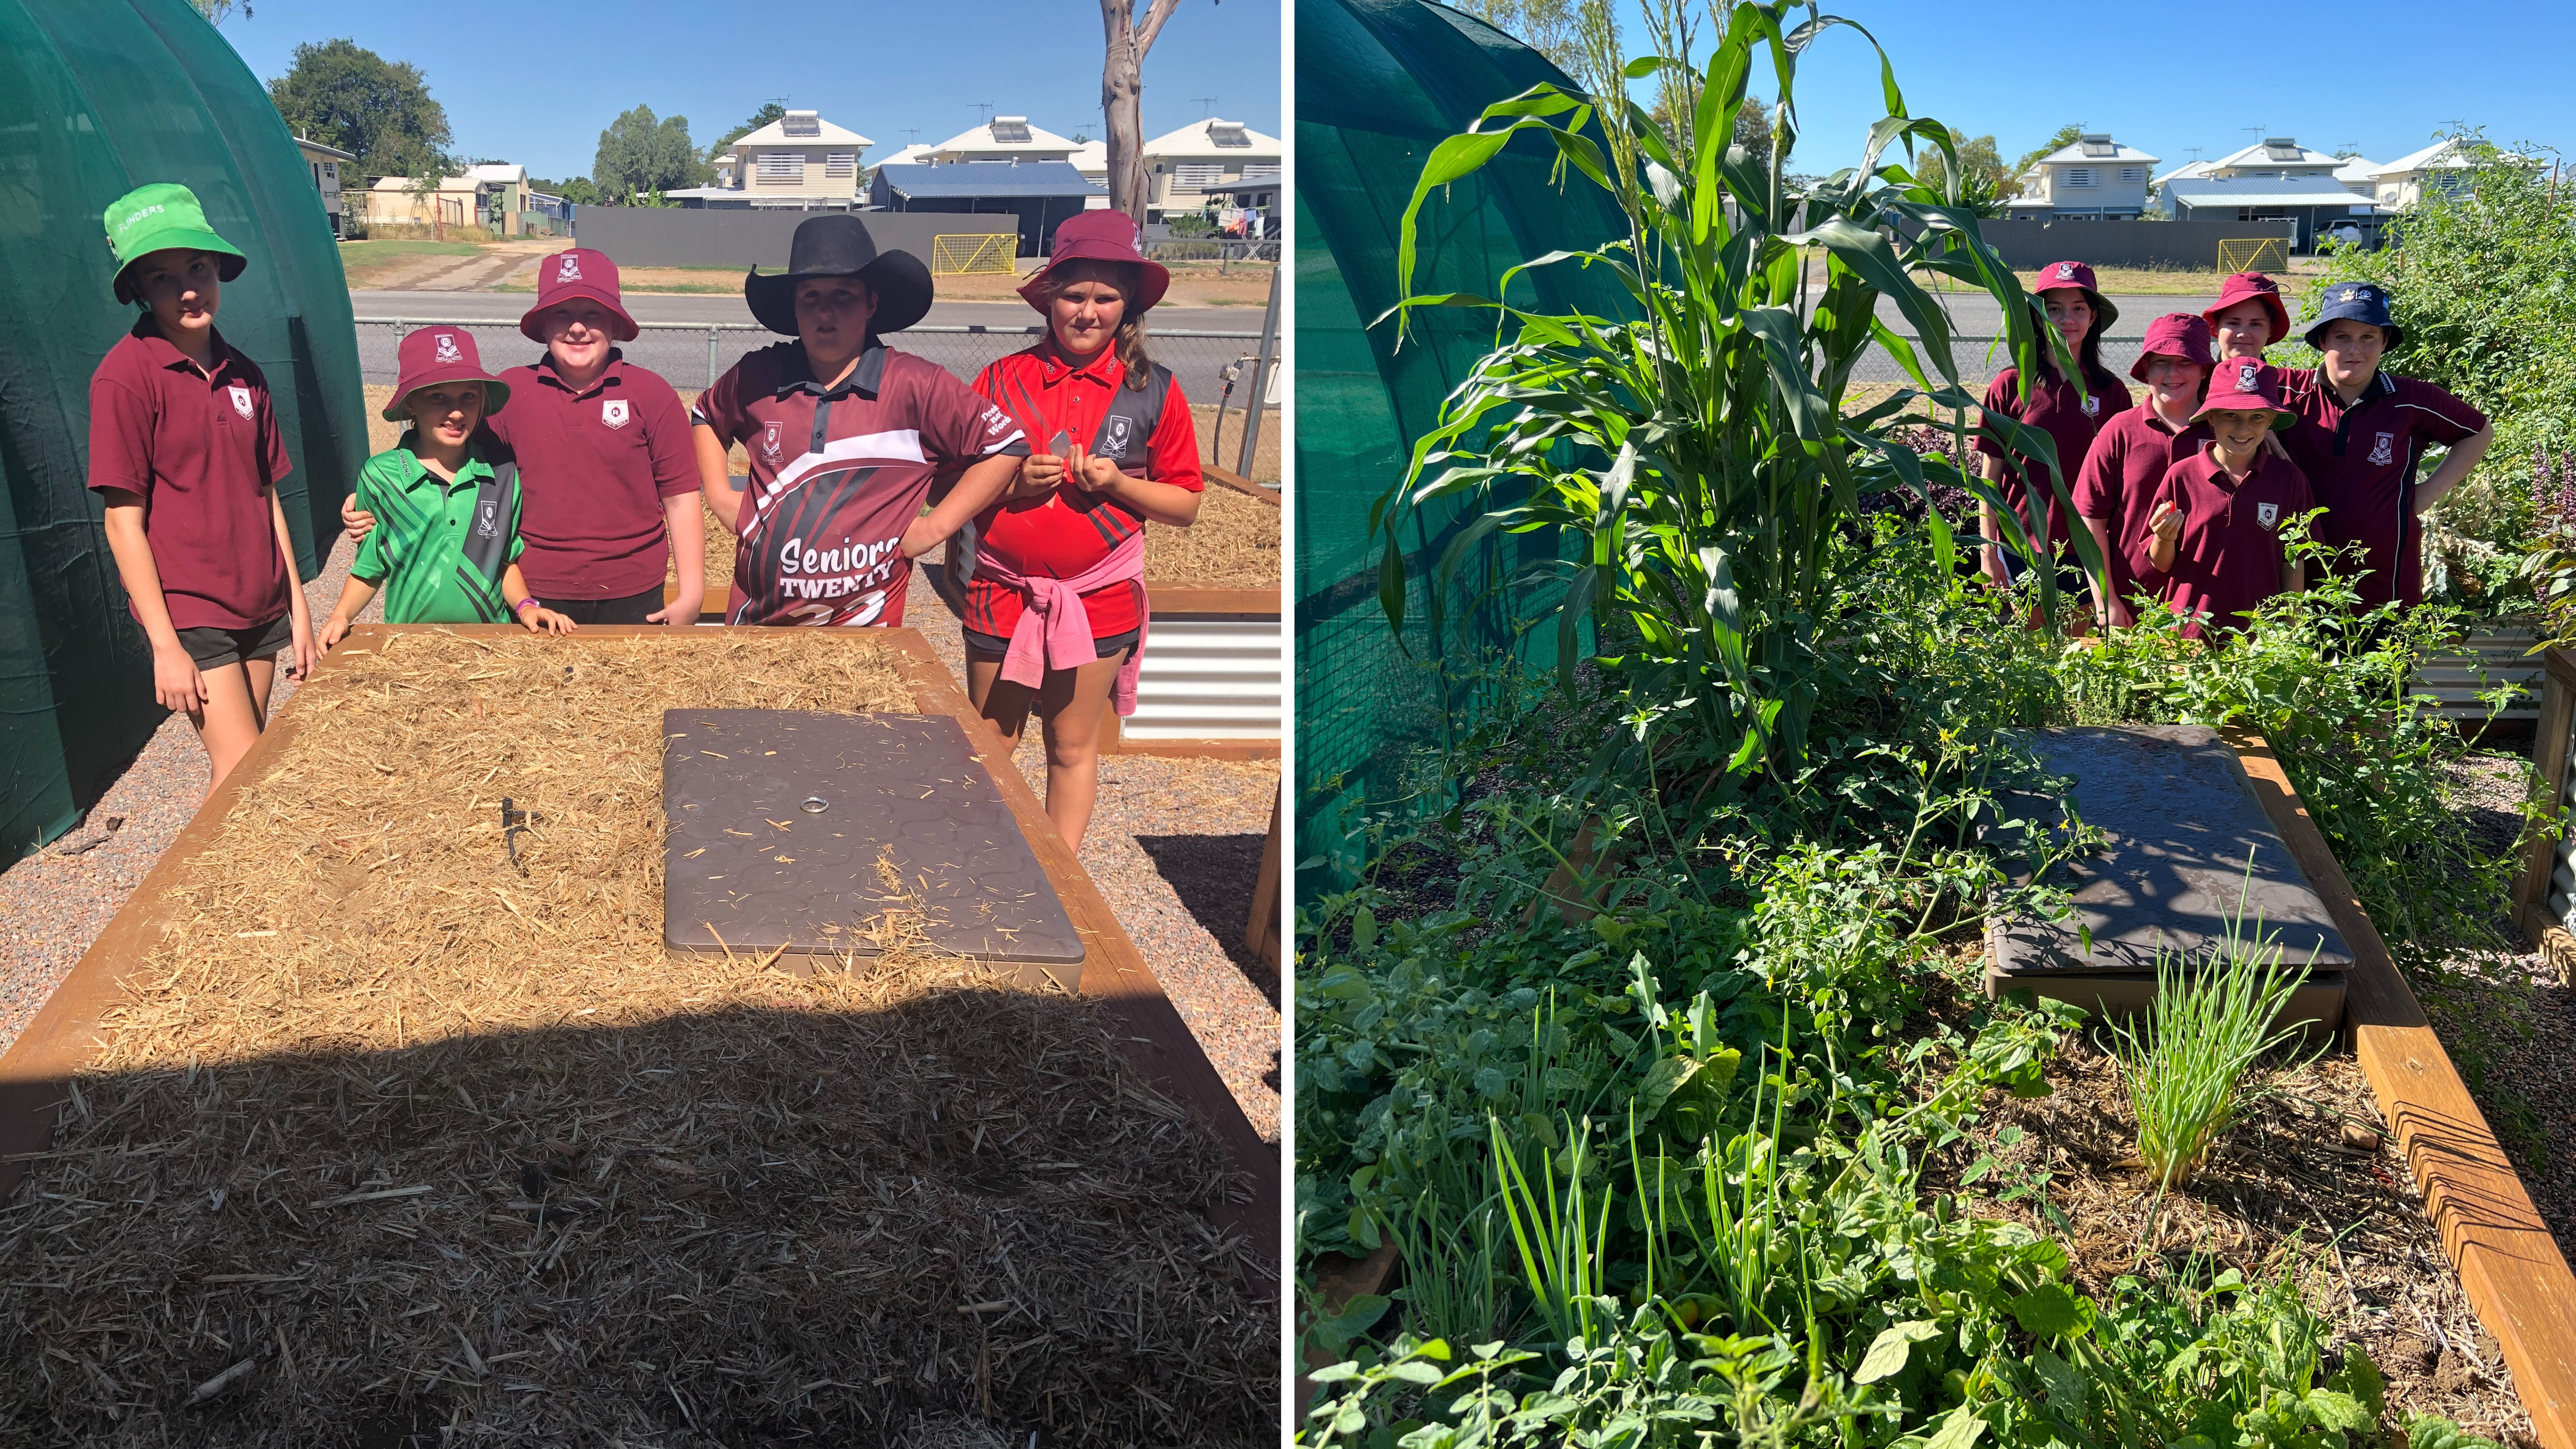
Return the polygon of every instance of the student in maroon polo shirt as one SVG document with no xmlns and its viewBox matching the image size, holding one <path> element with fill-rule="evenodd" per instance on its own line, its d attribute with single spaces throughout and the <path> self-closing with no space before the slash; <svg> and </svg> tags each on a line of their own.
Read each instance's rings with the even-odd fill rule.
<svg viewBox="0 0 2576 1449">
<path fill-rule="evenodd" d="M 793 339 L 747 354 L 700 396 L 692 417 L 702 491 L 710 509 L 738 534 L 731 624 L 900 626 L 912 562 L 1004 494 L 1029 450 L 1018 426 L 943 368 L 885 346 L 880 337 L 916 324 L 929 310 L 933 287 L 927 267 L 906 251 L 879 252 L 860 217 L 843 213 L 809 218 L 793 234 L 788 272 L 746 278 L 745 298 L 757 321 Z M 726 467 L 728 447 L 737 441 L 746 447 L 750 470 L 746 492 L 735 492 Z M 952 488 L 925 514 L 922 506 L 941 475 L 956 475 Z"/>
<path fill-rule="evenodd" d="M 154 183 L 129 192 L 105 211 L 106 232 L 117 263 L 115 296 L 145 309 L 128 334 L 111 348 L 91 379 L 89 488 L 105 495 L 105 531 L 135 618 L 151 645 L 156 700 L 188 715 L 209 755 L 209 793 L 242 759 L 263 729 L 279 653 L 287 653 L 289 678 L 301 678 L 315 660 L 314 634 L 276 484 L 291 469 L 262 371 L 215 330 L 222 284 L 240 276 L 247 257 L 211 230 L 196 197 L 184 186 Z"/>
<path fill-rule="evenodd" d="M 2305 586 L 2300 565 L 2288 558 L 2280 531 L 2284 523 L 2316 506 L 2307 480 L 2295 465 L 2262 444 L 2269 433 L 2293 423 L 2271 375 L 2258 359 L 2238 358 L 2221 362 L 2210 379 L 2205 399 L 2191 421 L 2207 425 L 2211 438 L 2198 451 L 2171 466 L 2157 490 L 2137 563 L 2162 575 L 2165 606 L 2186 619 L 2182 633 L 2198 640 L 2208 628 L 2238 628 L 2264 599 Z"/>
<path fill-rule="evenodd" d="M 538 267 L 538 300 L 522 317 L 521 333 L 548 350 L 539 362 L 502 372 L 513 405 L 485 420 L 490 434 L 513 452 L 521 474 L 523 555 L 517 560 L 528 586 L 544 607 L 581 624 L 694 624 L 704 595 L 704 525 L 691 424 L 676 391 L 660 375 L 626 361 L 614 343 L 634 340 L 639 329 L 623 309 L 615 263 L 598 251 L 577 248 L 543 258 Z M 352 537 L 364 537 L 374 519 L 356 510 L 354 497 L 342 510 Z M 662 593 L 676 556 L 677 589 L 666 607 Z"/>
<path fill-rule="evenodd" d="M 2073 493 L 2076 510 L 2105 558 L 2111 585 L 2107 599 L 2097 590 L 2097 618 L 2108 625 L 2129 626 L 2136 622 L 2130 601 L 2142 590 L 2153 596 L 2163 584 L 2161 573 L 2139 574 L 2131 554 L 2140 545 L 2157 492 L 2171 466 L 2195 453 L 2210 438 L 2206 425 L 2192 421 L 2205 391 L 2213 359 L 2211 328 L 2202 317 L 2176 312 L 2152 321 L 2130 375 L 2146 384 L 2146 400 L 2109 421 L 2096 436 L 2078 473 Z"/>
<path fill-rule="evenodd" d="M 2128 389 L 2100 363 L 2100 340 L 2117 316 L 2117 309 L 2100 294 L 2090 266 L 2070 260 L 2042 268 L 2034 290 L 2047 319 L 2078 359 L 2082 388 L 2061 373 L 2049 350 L 2041 350 L 2042 372 L 2024 401 L 2018 367 L 2006 368 L 1991 381 L 1980 404 L 1982 412 L 2012 418 L 2050 434 L 2064 472 L 2055 473 L 2033 456 L 2007 453 L 2004 445 L 1981 436 L 1976 443 L 1983 475 L 1994 483 L 2040 546 L 2056 554 L 2071 538 L 2071 521 L 2052 480 L 2071 481 L 2101 425 L 2129 405 Z M 1984 536 L 1998 542 L 1983 549 L 1984 573 L 1998 587 L 2009 587 L 2024 567 L 2018 556 L 2000 544 L 2007 536 L 1990 504 L 1979 505 Z M 2061 587 L 2080 588 L 2079 572 L 2060 563 Z"/>
<path fill-rule="evenodd" d="M 2289 336 L 2290 322 L 2276 282 L 2261 272 L 2241 272 L 2225 278 L 2218 301 L 2201 315 L 2213 332 L 2219 359 L 2246 358 L 2263 361 L 2265 349 Z"/>
<path fill-rule="evenodd" d="M 1006 739 L 1017 741 L 1033 707 L 1040 718 L 1047 754 L 1047 810 L 1060 835 L 1078 847 L 1096 801 L 1099 727 L 1106 707 L 1133 714 L 1140 659 L 1151 634 L 1144 582 L 1145 523 L 1187 528 L 1197 516 L 1204 489 L 1189 403 L 1171 372 L 1147 357 L 1143 316 L 1168 290 L 1169 270 L 1141 255 L 1137 226 L 1125 212 L 1104 208 L 1067 220 L 1056 231 L 1047 267 L 1021 287 L 1021 295 L 1049 321 L 1048 339 L 985 367 L 975 388 L 1015 418 L 1038 451 L 1024 461 L 1010 497 L 978 517 L 977 556 L 963 618 L 969 697 Z"/>
<path fill-rule="evenodd" d="M 2383 355 L 2401 345 L 2404 333 L 2391 321 L 2386 290 L 2366 281 L 2327 287 L 2305 340 L 2322 355 L 2318 369 L 2285 374 L 2285 400 L 2302 420 L 2287 436 L 2289 447 L 2327 511 L 2315 530 L 2321 541 L 2362 550 L 2360 563 L 2339 556 L 2335 568 L 2363 570 L 2355 581 L 2364 609 L 2399 600 L 2409 606 L 2422 602 L 2421 514 L 2472 472 L 2493 442 L 2493 427 L 2478 409 L 2433 384 L 2391 374 L 2380 367 Z M 2418 484 L 2415 475 L 2428 445 L 2446 445 L 2450 451 L 2431 477 Z"/>
</svg>

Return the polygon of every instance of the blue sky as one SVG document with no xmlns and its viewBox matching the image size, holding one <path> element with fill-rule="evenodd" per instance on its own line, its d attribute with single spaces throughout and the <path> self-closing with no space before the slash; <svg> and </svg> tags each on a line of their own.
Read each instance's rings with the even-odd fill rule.
<svg viewBox="0 0 2576 1449">
<path fill-rule="evenodd" d="M 776 97 L 873 138 L 872 163 L 915 139 L 935 143 L 979 123 L 978 101 L 1061 134 L 1103 135 L 1099 102 L 1103 39 L 1099 9 L 1089 0 L 943 0 L 926 4 L 864 0 L 811 11 L 648 0 L 580 6 L 453 0 L 423 12 L 401 5 L 349 5 L 343 0 L 255 0 L 252 18 L 230 18 L 221 30 L 263 81 L 286 73 L 296 44 L 345 36 L 389 59 L 417 64 L 450 118 L 457 153 L 516 162 L 549 179 L 589 174 L 599 133 L 621 112 L 641 102 L 660 116 L 683 114 L 702 147 Z M 1280 0 L 1184 0 L 1145 60 L 1142 112 L 1146 138 L 1193 123 L 1208 112 L 1281 134 Z"/>
<path fill-rule="evenodd" d="M 2576 4 L 2510 0 L 2468 7 L 2367 0 L 2284 6 L 2084 5 L 2007 0 L 1935 5 L 1918 0 L 1826 0 L 1825 10 L 1860 21 L 1889 49 L 1911 114 L 1936 117 L 1970 135 L 1993 133 L 2007 163 L 2069 121 L 2107 131 L 2176 165 L 2192 159 L 2193 145 L 2212 158 L 2274 133 L 2332 152 L 2350 145 L 2383 163 L 2429 144 L 2433 131 L 2458 120 L 2483 125 L 2498 142 L 2533 141 L 2576 153 Z M 1806 128 L 1798 169 L 1822 173 L 1855 161 L 1868 124 L 1882 114 L 1875 57 L 1859 36 L 1839 30 L 1801 63 L 1799 101 Z M 1633 51 L 1642 48 L 1642 21 L 1634 0 L 1623 0 Z M 1757 61 L 1755 83 L 1767 86 L 1767 62 Z"/>
</svg>

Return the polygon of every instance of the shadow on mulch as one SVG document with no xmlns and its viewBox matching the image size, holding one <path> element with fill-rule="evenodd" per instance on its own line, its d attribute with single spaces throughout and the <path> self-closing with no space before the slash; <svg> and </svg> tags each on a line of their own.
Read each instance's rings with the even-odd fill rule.
<svg viewBox="0 0 2576 1449">
<path fill-rule="evenodd" d="M 1235 966 L 1275 1009 L 1280 1005 L 1280 976 L 1276 969 L 1246 949 L 1247 905 L 1254 896 L 1266 836 L 1250 833 L 1230 835 L 1139 835 L 1135 839 L 1194 920 L 1212 935 Z"/>
</svg>

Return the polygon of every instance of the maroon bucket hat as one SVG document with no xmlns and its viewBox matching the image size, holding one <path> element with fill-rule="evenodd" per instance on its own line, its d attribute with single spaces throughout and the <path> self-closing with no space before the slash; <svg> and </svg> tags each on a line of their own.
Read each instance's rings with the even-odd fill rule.
<svg viewBox="0 0 2576 1449">
<path fill-rule="evenodd" d="M 2219 315 L 2245 301 L 2257 301 L 2263 306 L 2270 320 L 2271 329 L 2267 344 L 2286 340 L 2291 332 L 2289 318 L 2277 284 L 2266 275 L 2258 272 L 2239 272 L 2225 278 L 2218 301 L 2202 314 L 2214 330 Z"/>
<path fill-rule="evenodd" d="M 543 314 L 562 303 L 577 299 L 589 299 L 607 308 L 617 320 L 610 334 L 619 342 L 632 341 L 640 330 L 621 304 L 618 268 L 605 254 L 592 249 L 576 248 L 543 258 L 537 268 L 538 300 L 521 318 L 521 334 L 542 345 L 550 340 L 538 323 Z"/>
<path fill-rule="evenodd" d="M 2119 315 L 2118 309 L 2103 296 L 2098 287 L 2094 271 L 2089 265 L 2078 261 L 2061 261 L 2042 267 L 2031 289 L 2034 296 L 2042 296 L 2049 291 L 2070 288 L 2082 291 L 2095 317 L 2094 331 L 2106 332 Z"/>
<path fill-rule="evenodd" d="M 423 387 L 470 380 L 483 384 L 483 416 L 498 414 L 507 403 L 510 388 L 483 368 L 472 332 L 460 327 L 440 325 L 420 328 L 402 337 L 398 347 L 398 380 L 391 399 L 380 415 L 391 422 L 408 419 L 407 398 Z"/>
<path fill-rule="evenodd" d="M 2202 316 L 2184 313 L 2161 315 L 2150 323 L 2144 337 L 2140 355 L 2129 371 L 2133 380 L 2145 381 L 2147 364 L 2154 357 L 2161 356 L 2208 367 L 2216 361 L 2213 329 Z"/>
<path fill-rule="evenodd" d="M 1130 313 L 1142 312 L 1157 304 L 1168 291 L 1169 269 L 1141 254 L 1138 227 L 1125 212 L 1113 209 L 1087 210 L 1059 225 L 1047 265 L 1019 288 L 1020 295 L 1042 314 L 1047 308 L 1045 281 L 1050 273 L 1065 262 L 1081 259 L 1121 262 L 1137 266 L 1140 272 L 1139 295 L 1129 300 Z"/>
<path fill-rule="evenodd" d="M 2290 427 L 2295 419 L 2278 392 L 2271 368 L 2255 359 L 2236 358 L 2227 360 L 2214 369 L 2203 399 L 2190 421 L 2202 422 L 2214 411 L 2270 411 L 2270 429 L 2277 431 Z"/>
</svg>

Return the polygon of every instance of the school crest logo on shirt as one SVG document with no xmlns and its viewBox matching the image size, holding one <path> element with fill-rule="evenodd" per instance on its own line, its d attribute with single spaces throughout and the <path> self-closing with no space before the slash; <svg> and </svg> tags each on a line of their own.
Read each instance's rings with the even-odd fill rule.
<svg viewBox="0 0 2576 1449">
<path fill-rule="evenodd" d="M 480 504 L 474 530 L 476 536 L 486 538 L 498 536 L 497 519 L 497 504 L 487 501 Z"/>
<path fill-rule="evenodd" d="M 2087 395 L 2082 402 L 2082 412 L 2089 417 L 2097 417 L 2101 409 L 2101 398 L 2097 395 Z"/>
<path fill-rule="evenodd" d="M 1105 455 L 1123 456 L 1126 451 L 1131 431 L 1131 420 L 1123 415 L 1115 415 L 1107 420 L 1107 427 L 1101 451 Z"/>
<path fill-rule="evenodd" d="M 2267 531 L 2275 530 L 2280 516 L 2280 505 L 2272 502 L 2263 502 L 2258 504 L 2256 512 L 2259 525 Z"/>
<path fill-rule="evenodd" d="M 630 421 L 630 403 L 625 399 L 603 400 L 601 412 L 602 422 L 611 429 L 621 429 Z"/>
<path fill-rule="evenodd" d="M 577 257 L 574 253 L 568 252 L 560 255 L 556 280 L 558 284 L 583 280 Z"/>
<path fill-rule="evenodd" d="M 2377 432 L 2375 436 L 2374 445 L 2368 460 L 2373 465 L 2390 465 L 2393 461 L 2393 451 L 2394 435 L 2389 432 Z"/>
<path fill-rule="evenodd" d="M 245 385 L 231 385 L 227 390 L 235 412 L 245 420 L 252 418 L 254 411 L 253 399 L 250 391 Z"/>
<path fill-rule="evenodd" d="M 779 421 L 771 421 L 766 424 L 763 439 L 763 450 L 764 456 L 774 461 L 782 456 L 782 443 L 783 423 Z"/>
<path fill-rule="evenodd" d="M 462 355 L 454 334 L 441 332 L 435 335 L 435 361 L 439 363 L 454 363 L 462 361 Z"/>
</svg>

